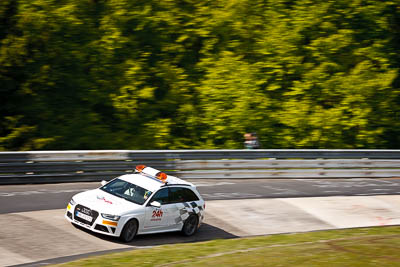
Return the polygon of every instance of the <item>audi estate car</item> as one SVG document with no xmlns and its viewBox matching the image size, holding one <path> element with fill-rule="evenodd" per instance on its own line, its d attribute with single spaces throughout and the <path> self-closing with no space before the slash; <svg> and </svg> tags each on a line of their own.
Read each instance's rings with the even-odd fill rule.
<svg viewBox="0 0 400 267">
<path fill-rule="evenodd" d="M 131 242 L 136 235 L 176 231 L 180 231 L 187 236 L 195 234 L 204 219 L 205 202 L 193 184 L 173 176 L 168 175 L 153 168 L 139 165 L 133 174 L 122 175 L 108 182 L 102 181 L 101 187 L 74 195 L 66 207 L 65 218 L 70 222 L 95 232 L 111 236 L 119 237 L 125 242 Z"/>
</svg>

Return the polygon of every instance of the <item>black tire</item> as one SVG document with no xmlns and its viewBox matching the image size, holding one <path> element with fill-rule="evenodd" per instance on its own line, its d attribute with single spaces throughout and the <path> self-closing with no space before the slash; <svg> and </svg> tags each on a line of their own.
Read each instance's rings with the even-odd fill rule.
<svg viewBox="0 0 400 267">
<path fill-rule="evenodd" d="M 186 220 L 183 226 L 182 230 L 182 234 L 186 236 L 190 236 L 196 233 L 198 229 L 198 227 L 199 219 L 197 215 L 193 214 L 191 214 Z"/>
<path fill-rule="evenodd" d="M 122 231 L 120 235 L 120 239 L 125 242 L 130 242 L 133 240 L 137 233 L 138 227 L 138 222 L 134 219 L 132 219 L 125 224 Z"/>
</svg>

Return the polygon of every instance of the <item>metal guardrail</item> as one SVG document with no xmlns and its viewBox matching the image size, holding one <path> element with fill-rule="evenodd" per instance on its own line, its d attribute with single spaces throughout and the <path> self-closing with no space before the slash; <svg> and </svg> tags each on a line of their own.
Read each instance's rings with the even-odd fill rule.
<svg viewBox="0 0 400 267">
<path fill-rule="evenodd" d="M 344 178 L 367 177 L 375 178 L 388 177 L 400 177 L 400 150 L 274 150 L 260 150 L 138 150 L 105 150 L 57 151 L 0 152 L 0 184 L 16 184 L 43 183 L 108 180 L 118 175 L 134 172 L 135 165 L 144 164 L 162 170 L 184 179 L 215 179 L 226 178 L 230 179 L 247 178 Z"/>
</svg>

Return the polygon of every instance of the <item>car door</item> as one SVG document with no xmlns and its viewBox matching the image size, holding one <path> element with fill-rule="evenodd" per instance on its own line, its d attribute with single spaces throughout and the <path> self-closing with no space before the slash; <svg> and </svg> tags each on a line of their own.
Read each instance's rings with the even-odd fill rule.
<svg viewBox="0 0 400 267">
<path fill-rule="evenodd" d="M 189 217 L 190 213 L 198 213 L 200 208 L 195 208 L 199 205 L 195 202 L 199 200 L 198 198 L 190 189 L 182 187 L 171 187 L 169 194 L 170 203 L 176 207 L 171 208 L 170 216 L 170 220 L 172 224 L 171 228 L 180 229 L 182 226 L 185 220 Z"/>
<path fill-rule="evenodd" d="M 158 191 L 155 194 L 150 200 L 147 205 L 145 209 L 145 222 L 143 227 L 145 232 L 149 232 L 160 231 L 168 229 L 170 222 L 170 214 L 169 207 L 170 209 L 169 196 L 169 188 L 163 188 Z M 159 202 L 162 205 L 159 207 L 155 207 L 150 204 L 155 201 Z"/>
</svg>

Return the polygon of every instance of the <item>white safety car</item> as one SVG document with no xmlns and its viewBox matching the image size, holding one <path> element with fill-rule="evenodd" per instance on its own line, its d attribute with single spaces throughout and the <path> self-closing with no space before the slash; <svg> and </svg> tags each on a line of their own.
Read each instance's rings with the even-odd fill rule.
<svg viewBox="0 0 400 267">
<path fill-rule="evenodd" d="M 193 184 L 172 176 L 168 175 L 153 168 L 139 165 L 134 173 L 120 176 L 108 182 L 102 181 L 102 187 L 74 195 L 67 206 L 65 216 L 68 221 L 98 233 L 119 237 L 126 242 L 132 241 L 136 234 L 145 234 L 176 231 L 180 231 L 187 236 L 194 235 L 204 218 L 205 202 Z"/>
</svg>

